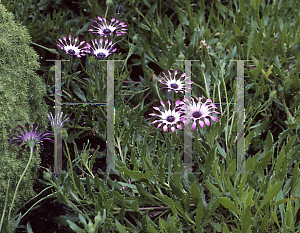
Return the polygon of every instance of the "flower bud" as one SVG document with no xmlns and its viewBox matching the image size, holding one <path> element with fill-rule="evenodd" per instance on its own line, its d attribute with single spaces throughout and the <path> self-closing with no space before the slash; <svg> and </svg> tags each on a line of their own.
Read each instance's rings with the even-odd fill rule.
<svg viewBox="0 0 300 233">
<path fill-rule="evenodd" d="M 184 60 L 185 58 L 184 54 L 181 52 L 180 53 L 178 57 L 179 60 Z"/>
<path fill-rule="evenodd" d="M 205 70 L 205 65 L 202 61 L 201 65 L 201 69 L 204 70 Z"/>
<path fill-rule="evenodd" d="M 219 52 L 221 52 L 223 49 L 222 45 L 218 42 L 216 47 L 216 51 Z"/>
<path fill-rule="evenodd" d="M 43 171 L 43 178 L 46 180 L 51 180 L 52 174 L 51 172 L 47 172 Z"/>
<path fill-rule="evenodd" d="M 106 0 L 106 4 L 108 8 L 109 7 L 113 4 L 113 1 L 111 0 Z"/>
<path fill-rule="evenodd" d="M 277 94 L 277 91 L 275 90 L 269 94 L 269 99 L 273 101 L 275 98 Z"/>
<path fill-rule="evenodd" d="M 67 140 L 68 136 L 68 135 L 67 131 L 63 128 L 61 131 L 61 136 L 63 140 Z"/>
<path fill-rule="evenodd" d="M 132 39 L 133 41 L 137 41 L 138 39 L 138 38 L 137 34 L 135 34 Z"/>
<path fill-rule="evenodd" d="M 102 219 L 100 215 L 100 212 L 98 212 L 97 216 L 94 217 L 95 223 L 96 224 L 102 221 L 100 220 Z"/>
<path fill-rule="evenodd" d="M 96 61 L 94 56 L 91 56 L 89 61 L 91 65 L 92 64 L 95 64 L 95 60 Z"/>
</svg>

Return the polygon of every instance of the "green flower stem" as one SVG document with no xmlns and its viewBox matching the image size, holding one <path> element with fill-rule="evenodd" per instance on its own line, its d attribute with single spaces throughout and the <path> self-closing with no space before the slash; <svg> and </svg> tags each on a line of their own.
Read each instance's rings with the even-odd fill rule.
<svg viewBox="0 0 300 233">
<path fill-rule="evenodd" d="M 210 100 L 210 97 L 207 84 L 205 75 L 204 71 L 201 71 L 202 74 L 204 78 L 206 93 L 207 96 Z"/>
<path fill-rule="evenodd" d="M 108 10 L 110 6 L 107 6 L 104 18 L 108 17 L 107 16 Z"/>
<path fill-rule="evenodd" d="M 91 76 L 91 74 L 87 72 L 87 71 L 84 67 L 81 61 L 81 59 L 79 59 L 80 63 L 81 66 L 84 71 L 87 75 Z"/>
<path fill-rule="evenodd" d="M 30 147 L 30 157 L 24 171 L 21 176 L 18 182 L 17 186 L 15 190 L 14 195 L 11 206 L 9 212 L 8 216 L 8 220 L 10 221 L 10 217 L 13 206 L 16 196 L 20 183 L 22 180 L 25 174 L 32 159 L 33 154 L 33 150 L 34 146 Z"/>
<path fill-rule="evenodd" d="M 125 95 L 136 94 L 143 93 L 149 90 L 151 88 L 149 87 L 145 89 L 144 90 L 135 92 L 133 91 L 127 91 L 126 94 L 122 94 L 120 95 L 124 95 L 127 96 Z"/>
<path fill-rule="evenodd" d="M 129 58 L 133 53 L 135 50 L 137 46 L 138 45 L 136 45 L 129 43 L 130 42 L 126 40 L 126 43 L 130 44 L 132 46 L 130 46 L 128 54 L 124 62 L 123 61 L 123 66 L 121 72 L 122 73 L 124 72 L 124 68 L 126 67 L 127 62 Z M 118 84 L 120 81 L 120 76 L 117 77 L 119 77 L 118 80 Z"/>
<path fill-rule="evenodd" d="M 158 96 L 161 102 L 163 102 L 161 98 L 159 93 L 157 84 L 157 80 L 155 78 L 155 85 Z"/>
<path fill-rule="evenodd" d="M 8 186 L 6 195 L 4 208 L 3 211 L 1 220 L 0 225 L 0 233 L 1 231 L 4 219 L 4 216 L 7 204 L 8 196 L 9 185 L 10 181 L 10 177 L 9 176 Z"/>
<path fill-rule="evenodd" d="M 37 44 L 33 42 L 29 42 L 32 44 L 40 47 L 54 54 L 55 54 L 59 53 L 54 49 L 50 49 L 41 45 Z"/>
<path fill-rule="evenodd" d="M 121 145 L 120 144 L 120 140 L 117 138 L 116 138 L 119 151 L 122 162 L 125 162 L 124 159 L 122 152 Z"/>
</svg>

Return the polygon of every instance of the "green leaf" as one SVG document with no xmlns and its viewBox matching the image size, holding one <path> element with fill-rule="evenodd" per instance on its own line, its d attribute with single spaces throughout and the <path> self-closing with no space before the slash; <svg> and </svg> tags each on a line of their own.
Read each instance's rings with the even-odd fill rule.
<svg viewBox="0 0 300 233">
<path fill-rule="evenodd" d="M 136 185 L 139 193 L 143 196 L 150 199 L 151 201 L 159 205 L 161 204 L 155 200 L 153 195 L 149 193 L 146 189 L 143 188 L 141 184 L 137 183 Z"/>
<path fill-rule="evenodd" d="M 274 185 L 268 190 L 266 195 L 265 195 L 263 200 L 256 212 L 255 217 L 262 208 L 264 206 L 271 201 L 272 198 L 278 194 L 278 193 L 281 189 L 283 185 L 283 182 L 285 181 L 281 181 L 279 182 Z"/>
<path fill-rule="evenodd" d="M 221 194 L 218 189 L 218 188 L 215 187 L 210 181 L 206 180 L 204 181 L 206 186 L 211 193 L 212 194 L 216 196 L 217 197 L 219 197 Z"/>
<path fill-rule="evenodd" d="M 253 138 L 255 132 L 253 129 L 247 136 L 245 140 L 245 149 L 249 149 L 248 148 L 251 142 L 252 137 Z"/>
<path fill-rule="evenodd" d="M 247 14 L 246 16 L 246 11 L 245 7 L 244 0 L 238 0 L 240 9 L 240 11 L 246 18 Z"/>
<path fill-rule="evenodd" d="M 213 162 L 215 157 L 216 151 L 216 149 L 218 148 L 214 147 L 212 148 L 211 148 L 206 157 L 205 166 L 204 179 L 211 171 Z"/>
<path fill-rule="evenodd" d="M 131 207 L 134 211 L 138 212 L 139 211 L 139 207 L 138 202 L 139 201 L 135 200 L 131 203 Z"/>
<path fill-rule="evenodd" d="M 287 153 L 288 155 L 288 151 L 289 152 L 291 148 L 298 136 L 299 135 L 295 135 L 291 138 L 290 138 L 284 149 L 286 155 Z"/>
<path fill-rule="evenodd" d="M 184 37 L 181 25 L 179 23 L 179 25 L 175 33 L 176 39 L 176 41 L 178 52 L 182 52 L 183 51 L 184 41 Z"/>
<path fill-rule="evenodd" d="M 225 160 L 226 158 L 226 154 L 224 150 L 216 140 L 216 142 L 217 148 L 220 153 Z"/>
<path fill-rule="evenodd" d="M 236 191 L 233 187 L 231 183 L 231 181 L 229 177 L 227 177 L 227 182 L 226 180 L 225 184 L 231 195 L 231 196 L 236 203 L 237 204 L 240 206 L 242 206 L 242 203 L 239 197 L 237 196 Z"/>
<path fill-rule="evenodd" d="M 247 51 L 247 59 L 249 59 L 250 52 L 253 44 L 254 30 L 256 29 L 252 29 L 252 32 L 251 30 L 250 34 L 248 38 Z"/>
<path fill-rule="evenodd" d="M 169 206 L 174 213 L 178 213 L 177 212 L 174 201 L 172 199 L 165 195 L 158 193 L 156 193 L 157 199 L 158 197 L 161 201 L 162 202 Z"/>
<path fill-rule="evenodd" d="M 289 198 L 283 199 L 271 204 L 270 206 L 274 206 L 278 205 L 292 201 L 296 199 L 295 197 L 293 197 Z"/>
<path fill-rule="evenodd" d="M 33 233 L 32 228 L 30 224 L 30 222 L 28 222 L 26 226 L 27 233 Z"/>
<path fill-rule="evenodd" d="M 295 191 L 297 183 L 300 183 L 299 180 L 299 169 L 298 171 L 300 161 L 298 161 L 298 163 L 294 166 L 293 170 L 292 181 L 292 185 L 291 196 L 296 196 L 295 193 Z"/>
<path fill-rule="evenodd" d="M 108 214 L 110 210 L 113 202 L 114 200 L 114 198 L 109 198 L 111 199 L 108 199 L 104 205 L 104 209 L 106 209 L 106 211 Z"/>
<path fill-rule="evenodd" d="M 222 233 L 230 233 L 229 229 L 226 224 L 222 222 L 221 225 L 222 225 L 222 229 L 223 229 Z M 199 232 L 200 232 L 200 231 L 199 230 Z"/>
<path fill-rule="evenodd" d="M 248 194 L 246 201 L 246 206 L 248 206 L 252 207 L 253 206 L 253 202 L 252 198 L 255 190 L 253 189 L 252 188 Z"/>
<path fill-rule="evenodd" d="M 124 202 L 120 211 L 120 220 L 122 224 L 124 223 L 125 209 L 125 207 Z"/>
<path fill-rule="evenodd" d="M 140 22 L 138 25 L 139 28 L 144 29 L 148 31 L 151 31 L 149 27 L 146 25 Z"/>
<path fill-rule="evenodd" d="M 240 215 L 241 214 L 239 210 L 238 210 L 236 206 L 229 198 L 225 197 L 221 197 L 217 198 L 217 201 L 221 204 L 226 208 L 230 210 L 235 212 Z"/>
<path fill-rule="evenodd" d="M 85 231 L 76 225 L 76 224 L 69 220 L 66 220 L 72 230 L 73 230 L 77 233 L 86 233 L 86 231 Z M 126 233 L 126 231 L 124 232 Z"/>
<path fill-rule="evenodd" d="M 196 225 L 196 229 L 197 227 L 198 232 L 202 232 L 201 231 L 200 225 L 202 221 L 201 221 L 203 214 L 203 204 L 201 201 L 198 203 L 197 210 L 195 219 Z"/>
<path fill-rule="evenodd" d="M 118 232 L 121 233 L 127 233 L 127 232 L 124 226 L 120 224 L 120 222 L 116 219 L 115 218 L 115 222 Z"/>
<path fill-rule="evenodd" d="M 275 174 L 277 177 L 280 173 L 280 169 L 281 169 L 284 158 L 285 157 L 286 157 L 283 150 L 281 150 L 280 155 L 279 155 L 275 164 Z"/>
<path fill-rule="evenodd" d="M 266 212 L 264 213 L 265 215 L 262 221 L 261 226 L 259 233 L 261 233 L 265 231 L 263 230 L 267 227 L 269 220 L 270 222 L 269 209 L 269 208 L 266 208 Z M 249 219 L 251 220 L 250 217 Z"/>
<path fill-rule="evenodd" d="M 191 188 L 191 195 L 192 199 L 197 200 L 201 200 L 200 197 L 201 197 L 200 190 L 198 189 L 196 181 L 194 181 Z"/>
<path fill-rule="evenodd" d="M 294 218 L 291 210 L 287 210 L 286 213 L 285 219 L 285 223 L 288 228 L 293 228 L 295 223 L 294 222 Z M 293 230 L 292 232 L 294 232 Z"/>
<path fill-rule="evenodd" d="M 187 25 L 188 27 L 189 23 L 189 22 L 183 12 L 177 7 L 176 10 L 179 20 L 181 20 L 183 24 Z"/>
<path fill-rule="evenodd" d="M 225 19 L 226 17 L 226 15 L 229 10 L 228 8 L 223 5 L 218 1 L 216 1 L 214 2 L 217 10 L 220 15 Z"/>
<path fill-rule="evenodd" d="M 288 48 L 288 46 L 287 42 L 288 44 L 287 32 L 287 28 L 285 27 L 287 27 L 285 23 L 282 29 L 281 34 L 283 38 L 285 44 L 286 43 Z"/>
<path fill-rule="evenodd" d="M 265 141 L 264 151 L 267 152 L 271 151 L 271 149 L 273 145 L 273 136 L 271 132 L 269 130 Z"/>
<path fill-rule="evenodd" d="M 78 86 L 79 85 L 74 84 L 76 83 L 74 82 L 71 80 L 70 79 L 70 84 L 74 92 L 82 101 L 86 103 L 87 101 L 85 96 L 83 92 Z"/>
<path fill-rule="evenodd" d="M 247 206 L 244 210 L 241 217 L 241 223 L 242 227 L 241 228 L 241 232 L 247 232 L 250 226 L 251 220 L 251 207 L 249 206 Z"/>
<path fill-rule="evenodd" d="M 200 156 L 203 152 L 201 148 L 201 145 L 198 139 L 198 135 L 197 133 L 194 141 L 195 145 L 195 146 L 197 153 L 199 153 Z"/>
<path fill-rule="evenodd" d="M 163 232 L 167 232 L 166 230 L 168 227 L 168 223 L 167 225 L 166 221 L 162 220 L 164 219 L 159 218 L 159 227 L 162 233 Z"/>
<path fill-rule="evenodd" d="M 149 233 L 158 233 L 154 226 L 156 226 L 154 222 L 148 217 L 150 216 L 147 216 L 147 229 Z"/>
</svg>

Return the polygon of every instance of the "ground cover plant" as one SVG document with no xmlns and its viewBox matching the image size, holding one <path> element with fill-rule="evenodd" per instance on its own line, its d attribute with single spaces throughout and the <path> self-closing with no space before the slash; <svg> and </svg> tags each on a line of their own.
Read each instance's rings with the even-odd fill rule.
<svg viewBox="0 0 300 233">
<path fill-rule="evenodd" d="M 50 131 L 55 123 L 62 127 L 64 151 L 63 168 L 68 174 L 55 174 L 53 168 L 53 151 L 40 152 L 48 164 L 41 167 L 38 181 L 40 195 L 9 219 L 5 214 L 1 226 L 4 232 L 45 232 L 46 218 L 37 221 L 38 211 L 47 212 L 57 226 L 54 232 L 267 232 L 299 232 L 299 202 L 300 113 L 299 54 L 299 14 L 300 4 L 296 0 L 278 1 L 245 0 L 241 1 L 123 1 L 43 1 L 39 2 L 29 1 L 1 1 L 7 10 L 13 13 L 16 22 L 27 27 L 32 39 L 32 45 L 40 55 L 41 68 L 38 73 L 48 91 L 45 100 L 49 107 L 49 124 L 42 122 Z M 71 60 L 62 64 L 62 102 L 101 103 L 107 100 L 107 60 L 123 60 L 114 62 L 115 108 L 115 168 L 119 175 L 105 174 L 107 108 L 100 105 L 62 105 L 63 116 L 54 116 L 54 65 L 44 59 L 56 59 Z M 244 62 L 245 96 L 245 172 L 254 172 L 248 175 L 237 171 L 237 109 L 235 104 L 237 97 L 237 62 L 231 60 L 252 60 Z M 184 154 L 184 139 L 187 126 L 192 143 L 192 173 L 185 173 Z M 44 211 L 42 203 L 63 204 L 65 213 L 51 215 L 51 208 Z M 191 60 L 191 76 L 186 75 L 185 60 Z M 54 147 L 52 143 L 36 141 L 46 148 Z M 191 95 L 191 101 L 187 96 L 188 91 Z"/>
</svg>

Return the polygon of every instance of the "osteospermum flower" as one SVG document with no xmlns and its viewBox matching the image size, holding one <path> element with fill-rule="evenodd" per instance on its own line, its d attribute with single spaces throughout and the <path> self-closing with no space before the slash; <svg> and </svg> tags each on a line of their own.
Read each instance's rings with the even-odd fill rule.
<svg viewBox="0 0 300 233">
<path fill-rule="evenodd" d="M 210 117 L 213 121 L 217 122 L 218 120 L 216 116 L 213 116 L 209 114 L 214 113 L 220 114 L 221 113 L 215 111 L 211 111 L 211 109 L 216 108 L 217 108 L 211 99 L 207 99 L 205 103 L 200 102 L 203 98 L 204 97 L 199 97 L 199 102 L 195 104 L 194 98 L 191 97 L 193 103 L 192 104 L 187 101 L 187 99 L 184 99 L 185 102 L 179 100 L 180 104 L 184 103 L 185 104 L 179 108 L 184 111 L 186 116 L 180 119 L 184 122 L 185 127 L 192 119 L 193 123 L 192 126 L 192 131 L 194 131 L 196 127 L 196 123 L 198 120 L 200 125 L 203 129 L 205 121 L 206 126 L 210 126 L 210 121 L 206 118 Z"/>
<path fill-rule="evenodd" d="M 106 39 L 104 47 L 102 44 L 103 40 L 101 37 L 98 44 L 97 39 L 95 39 L 95 44 L 94 41 L 92 41 L 94 48 L 89 44 L 87 44 L 86 48 L 86 52 L 90 53 L 96 56 L 97 58 L 102 59 L 106 58 L 110 55 L 117 50 L 117 48 L 113 48 L 115 44 L 115 42 L 113 45 L 111 40 L 108 44 L 108 39 Z M 100 43 L 100 47 L 99 45 Z"/>
<path fill-rule="evenodd" d="M 170 102 L 168 99 L 169 106 L 169 110 L 166 110 L 164 103 L 161 100 L 160 102 L 165 110 L 165 112 L 160 111 L 159 107 L 152 107 L 161 113 L 161 115 L 159 115 L 152 113 L 148 114 L 154 116 L 158 116 L 162 119 L 153 121 L 151 124 L 153 124 L 157 122 L 161 122 L 157 127 L 157 128 L 161 126 L 163 124 L 167 124 L 163 126 L 163 130 L 165 131 L 167 130 L 169 125 L 171 126 L 171 131 L 174 132 L 175 130 L 174 124 L 175 125 L 176 125 L 178 129 L 182 129 L 182 126 L 178 123 L 180 120 L 180 115 L 183 113 L 180 111 L 176 111 L 176 106 L 174 110 L 170 110 Z M 179 105 L 177 101 L 175 106 Z"/>
<path fill-rule="evenodd" d="M 72 38 L 70 34 L 69 39 L 70 41 L 70 45 L 68 45 L 66 37 L 63 37 L 64 41 L 63 42 L 60 38 L 57 45 L 68 54 L 70 55 L 74 55 L 80 58 L 81 56 L 85 56 L 84 51 L 85 47 L 81 48 L 78 48 L 86 42 L 84 41 L 80 42 L 80 43 L 77 47 L 76 44 L 79 38 L 75 38 L 75 42 L 73 46 L 72 43 Z"/>
<path fill-rule="evenodd" d="M 127 29 L 123 28 L 127 26 L 124 22 L 119 23 L 119 20 L 114 19 L 116 18 L 111 19 L 111 21 L 110 25 L 108 25 L 105 18 L 102 18 L 98 16 L 98 18 L 100 21 L 100 23 L 97 22 L 99 21 L 93 20 L 99 27 L 94 26 L 92 25 L 88 25 L 93 27 L 97 29 L 89 29 L 90 32 L 98 34 L 101 36 L 108 37 L 106 36 L 113 34 L 115 31 L 117 35 L 117 36 L 121 36 L 124 32 L 125 34 Z"/>
<path fill-rule="evenodd" d="M 10 142 L 10 146 L 14 141 L 18 141 L 14 144 L 17 146 L 19 146 L 22 142 L 26 143 L 21 146 L 23 152 L 23 149 L 24 151 L 26 145 L 28 146 L 27 149 L 28 153 L 30 150 L 30 148 L 33 148 L 33 152 L 37 151 L 36 150 L 36 144 L 38 144 L 42 141 L 44 140 L 48 140 L 53 143 L 55 142 L 52 139 L 48 138 L 45 137 L 48 136 L 55 136 L 51 133 L 48 133 L 52 131 L 43 131 L 42 133 L 38 134 L 38 131 L 42 128 L 44 128 L 44 126 L 39 126 L 36 131 L 35 129 L 37 126 L 37 124 L 35 123 L 33 124 L 33 128 L 32 132 L 30 131 L 28 122 L 25 125 L 27 129 L 28 132 L 25 132 L 23 127 L 20 125 L 18 125 L 22 130 L 24 133 L 23 135 L 20 131 L 13 129 L 16 131 L 20 133 L 21 135 L 22 136 L 16 135 L 9 136 L 11 137 L 15 136 L 17 138 L 13 138 Z M 41 150 L 43 149 L 43 145 L 41 143 Z"/>
<path fill-rule="evenodd" d="M 64 116 L 63 121 L 61 120 L 63 113 L 62 111 L 60 115 L 58 113 L 53 119 L 53 116 L 51 112 L 49 113 L 51 114 L 47 114 L 47 116 L 51 124 L 53 131 L 53 133 L 56 126 L 57 125 L 61 127 L 62 129 L 63 127 L 63 125 L 67 122 L 69 121 L 69 116 L 66 120 L 66 117 L 67 115 Z"/>
<path fill-rule="evenodd" d="M 173 90 L 177 93 L 179 92 L 184 93 L 184 91 L 189 92 L 189 91 L 184 89 L 188 89 L 186 88 L 184 83 L 187 78 L 183 79 L 185 80 L 181 80 L 185 75 L 186 74 L 182 74 L 180 78 L 177 81 L 175 77 L 177 75 L 177 71 L 176 69 L 174 73 L 174 77 L 172 80 L 171 75 L 171 73 L 168 69 L 169 74 L 169 78 L 167 77 L 165 73 L 163 73 L 165 77 L 160 76 L 158 76 L 162 78 L 157 80 L 164 85 L 167 85 L 167 87 L 161 87 L 164 88 L 168 88 L 168 92 L 171 92 L 169 91 Z M 191 84 L 194 82 L 192 81 L 189 83 Z M 187 85 L 187 82 L 186 83 Z M 192 90 L 192 87 L 191 88 Z"/>
</svg>

